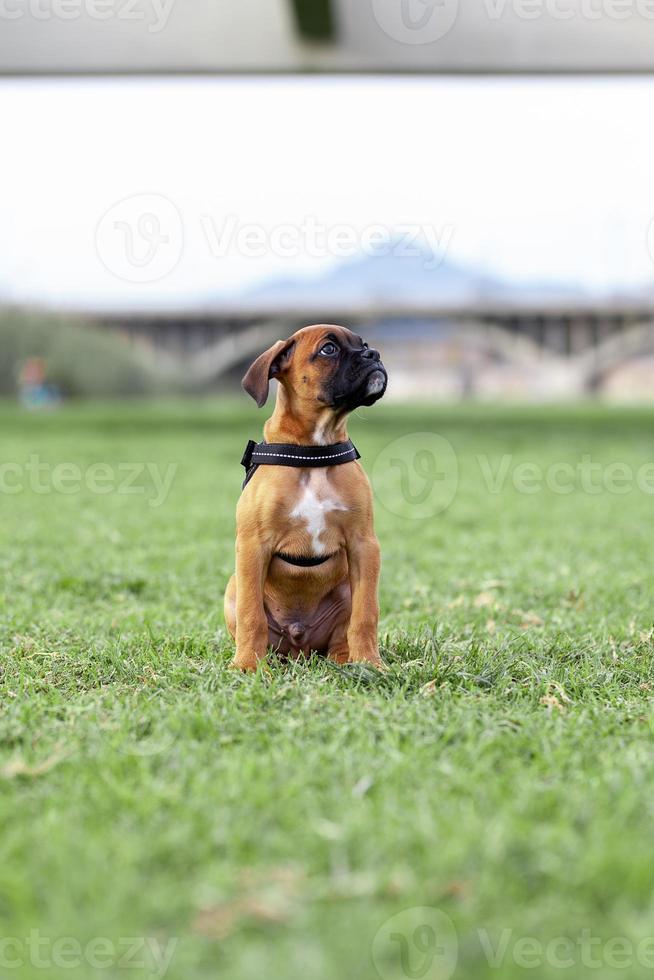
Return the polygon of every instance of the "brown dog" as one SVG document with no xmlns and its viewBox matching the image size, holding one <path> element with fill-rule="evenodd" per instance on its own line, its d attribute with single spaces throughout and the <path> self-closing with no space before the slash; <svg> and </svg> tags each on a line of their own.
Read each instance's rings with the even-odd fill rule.
<svg viewBox="0 0 654 980">
<path fill-rule="evenodd" d="M 284 465 L 259 465 L 249 475 L 237 508 L 236 573 L 230 580 L 225 597 L 225 620 L 236 643 L 235 668 L 254 671 L 270 647 L 290 657 L 316 650 L 338 662 L 363 661 L 380 666 L 377 636 L 380 551 L 374 531 L 371 487 L 353 448 L 345 451 L 347 414 L 360 405 L 371 405 L 385 394 L 387 376 L 378 353 L 345 327 L 321 325 L 302 328 L 286 341 L 279 341 L 256 360 L 243 378 L 243 386 L 261 408 L 267 400 L 270 378 L 279 380 L 275 411 L 264 427 L 266 447 L 257 447 L 261 463 L 269 463 L 265 450 L 286 451 Z M 349 460 L 341 465 L 320 462 L 340 457 Z"/>
</svg>

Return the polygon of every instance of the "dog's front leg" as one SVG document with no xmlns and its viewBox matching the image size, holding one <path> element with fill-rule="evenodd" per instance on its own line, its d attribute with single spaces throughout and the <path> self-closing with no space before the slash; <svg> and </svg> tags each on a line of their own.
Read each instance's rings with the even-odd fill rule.
<svg viewBox="0 0 654 980">
<path fill-rule="evenodd" d="M 262 543 L 254 538 L 238 534 L 236 544 L 236 653 L 231 666 L 246 671 L 255 671 L 259 661 L 265 657 L 268 644 L 268 624 L 264 606 L 264 586 L 270 557 Z"/>
<path fill-rule="evenodd" d="M 382 664 L 378 650 L 378 638 L 377 634 L 379 613 L 378 600 L 378 585 L 381 561 L 379 545 L 375 536 L 371 535 L 353 540 L 347 550 L 352 601 L 351 614 L 347 635 L 350 662 L 368 662 L 378 666 Z"/>
</svg>

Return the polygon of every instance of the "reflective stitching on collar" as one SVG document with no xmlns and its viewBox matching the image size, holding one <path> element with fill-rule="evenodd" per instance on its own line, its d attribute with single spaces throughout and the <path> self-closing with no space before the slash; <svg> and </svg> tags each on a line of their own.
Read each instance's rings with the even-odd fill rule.
<svg viewBox="0 0 654 980">
<path fill-rule="evenodd" d="M 268 453 L 254 450 L 251 457 L 260 456 L 305 460 L 311 461 L 337 458 L 355 452 L 354 447 L 351 448 L 342 452 L 334 454 L 317 456 L 300 456 L 292 454 L 274 453 Z"/>
</svg>

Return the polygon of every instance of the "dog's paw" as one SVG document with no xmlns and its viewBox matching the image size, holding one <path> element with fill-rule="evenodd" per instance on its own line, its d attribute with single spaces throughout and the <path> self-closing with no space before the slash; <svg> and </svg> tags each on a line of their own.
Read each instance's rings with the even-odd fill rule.
<svg viewBox="0 0 654 980">
<path fill-rule="evenodd" d="M 249 655 L 237 654 L 229 665 L 229 669 L 236 670 L 246 673 L 252 673 L 256 671 L 261 661 L 253 655 Z"/>
<path fill-rule="evenodd" d="M 351 663 L 363 664 L 380 671 L 385 671 L 388 669 L 377 652 L 366 655 L 351 655 L 348 662 Z"/>
<path fill-rule="evenodd" d="M 327 658 L 331 661 L 338 664 L 345 664 L 349 662 L 349 652 L 347 647 L 340 647 L 338 648 L 330 649 L 327 654 Z"/>
</svg>

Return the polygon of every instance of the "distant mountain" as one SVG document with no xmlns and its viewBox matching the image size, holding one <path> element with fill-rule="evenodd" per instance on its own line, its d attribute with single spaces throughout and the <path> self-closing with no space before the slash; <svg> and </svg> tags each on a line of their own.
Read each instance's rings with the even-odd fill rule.
<svg viewBox="0 0 654 980">
<path fill-rule="evenodd" d="M 357 309 L 380 305 L 423 308 L 432 306 L 453 307 L 493 300 L 510 303 L 522 300 L 547 300 L 584 298 L 587 294 L 572 287 L 554 283 L 511 283 L 445 259 L 437 264 L 429 252 L 407 255 L 400 254 L 394 249 L 384 256 L 367 255 L 343 262 L 319 277 L 273 280 L 247 292 L 239 297 L 240 303 L 254 309 L 312 310 Z"/>
<path fill-rule="evenodd" d="M 272 281 L 248 293 L 243 299 L 258 305 L 305 308 L 353 307 L 392 303 L 421 306 L 436 302 L 446 305 L 465 303 L 484 294 L 493 284 L 492 280 L 475 274 L 453 263 L 443 261 L 434 269 L 434 261 L 430 254 L 400 255 L 391 252 L 387 255 L 373 256 L 365 255 L 342 263 L 318 278 L 289 279 Z"/>
<path fill-rule="evenodd" d="M 420 250 L 414 244 L 407 255 L 404 242 L 387 242 L 387 255 L 361 255 L 321 268 L 320 273 L 272 278 L 254 286 L 230 290 L 210 288 L 173 297 L 163 291 L 156 299 L 135 294 L 130 302 L 107 297 L 83 303 L 79 301 L 58 309 L 125 313 L 205 316 L 218 315 L 273 316 L 286 313 L 322 319 L 331 315 L 382 312 L 385 318 L 410 314 L 415 322 L 423 313 L 433 325 L 433 311 L 488 305 L 542 309 L 575 304 L 651 305 L 654 301 L 654 291 L 650 283 L 636 287 L 608 285 L 606 289 L 578 286 L 569 282 L 543 279 L 504 279 L 476 267 L 433 255 L 427 248 Z"/>
</svg>

